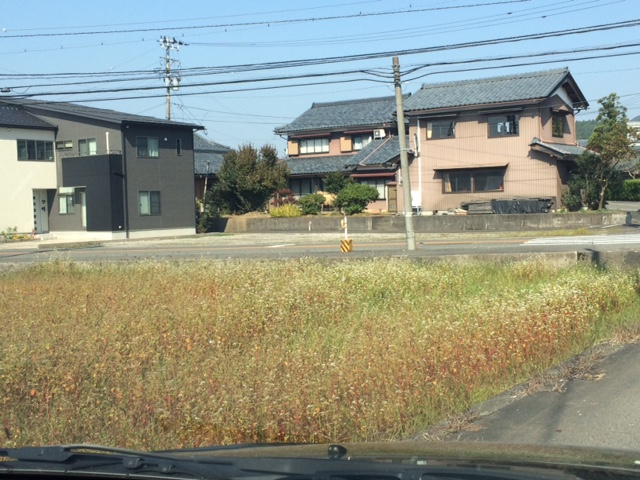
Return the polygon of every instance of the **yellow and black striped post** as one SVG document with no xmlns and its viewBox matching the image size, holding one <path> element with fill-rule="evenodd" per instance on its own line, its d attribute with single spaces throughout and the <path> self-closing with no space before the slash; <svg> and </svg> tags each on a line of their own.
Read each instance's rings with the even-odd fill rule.
<svg viewBox="0 0 640 480">
<path fill-rule="evenodd" d="M 348 239 L 348 227 L 347 218 L 345 214 L 341 222 L 341 227 L 345 232 L 345 238 L 341 242 L 340 248 L 342 253 L 352 252 L 353 246 L 352 239 Z"/>
<path fill-rule="evenodd" d="M 343 239 L 340 246 L 341 248 L 341 252 L 344 253 L 350 252 L 353 250 L 353 246 L 352 239 Z"/>
</svg>

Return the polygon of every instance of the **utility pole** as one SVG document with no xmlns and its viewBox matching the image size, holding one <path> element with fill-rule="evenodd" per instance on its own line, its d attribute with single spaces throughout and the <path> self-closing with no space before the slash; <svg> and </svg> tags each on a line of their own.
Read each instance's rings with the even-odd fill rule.
<svg viewBox="0 0 640 480">
<path fill-rule="evenodd" d="M 411 187 L 407 149 L 403 105 L 403 99 L 401 86 L 400 69 L 398 57 L 393 57 L 393 65 L 395 92 L 397 116 L 397 121 L 400 150 L 401 176 L 402 184 L 405 223 L 407 242 L 407 248 L 410 252 L 416 249 L 415 242 L 415 237 L 413 221 L 413 210 L 411 194 Z"/>
<path fill-rule="evenodd" d="M 171 50 L 179 50 L 179 47 L 186 44 L 173 38 L 169 38 L 167 35 L 159 39 L 161 48 L 165 49 L 165 64 L 164 81 L 166 89 L 166 119 L 171 120 L 171 90 L 177 91 L 179 89 L 180 77 L 179 75 L 172 75 L 171 70 L 171 63 L 172 61 L 170 55 Z"/>
</svg>

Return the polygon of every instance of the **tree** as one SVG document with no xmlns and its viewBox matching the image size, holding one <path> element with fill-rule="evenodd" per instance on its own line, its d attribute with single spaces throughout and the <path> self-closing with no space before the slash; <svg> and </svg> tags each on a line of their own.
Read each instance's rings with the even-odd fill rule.
<svg viewBox="0 0 640 480">
<path fill-rule="evenodd" d="M 563 195 L 563 204 L 570 210 L 574 211 L 581 208 L 594 210 L 599 209 L 601 189 L 600 177 L 602 173 L 607 177 L 606 199 L 613 190 L 621 189 L 623 181 L 621 172 L 614 168 L 604 169 L 601 158 L 595 152 L 587 151 L 576 159 L 572 179 L 569 183 L 569 191 Z"/>
<path fill-rule="evenodd" d="M 341 172 L 334 172 L 327 175 L 323 180 L 324 190 L 329 193 L 338 195 L 337 194 L 348 185 L 354 183 L 353 179 L 347 177 Z"/>
<path fill-rule="evenodd" d="M 604 209 L 605 197 L 611 176 L 620 162 L 627 162 L 634 158 L 636 153 L 632 147 L 638 131 L 629 126 L 625 107 L 620 104 L 618 94 L 613 93 L 598 100 L 601 105 L 596 121 L 598 123 L 588 141 L 587 149 L 598 154 L 599 161 L 594 173 L 595 179 L 598 183 L 598 209 Z"/>
<path fill-rule="evenodd" d="M 250 144 L 245 144 L 238 150 L 232 150 L 225 155 L 218 178 L 218 182 L 214 187 L 210 198 L 224 213 L 241 214 L 257 210 L 265 206 L 270 197 L 277 191 L 286 187 L 289 174 L 288 166 L 277 158 L 277 154 L 275 148 L 269 145 L 263 146 L 259 151 Z"/>
<path fill-rule="evenodd" d="M 365 184 L 361 184 L 353 182 L 349 184 L 341 190 L 338 193 L 334 202 L 334 206 L 343 210 L 345 214 L 350 215 L 363 212 L 369 203 L 377 199 L 379 195 L 378 190 L 374 187 Z"/>
</svg>

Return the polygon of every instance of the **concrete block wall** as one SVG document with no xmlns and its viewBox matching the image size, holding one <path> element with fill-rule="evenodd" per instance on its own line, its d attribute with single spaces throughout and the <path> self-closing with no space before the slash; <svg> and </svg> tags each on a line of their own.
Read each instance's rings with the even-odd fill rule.
<svg viewBox="0 0 640 480">
<path fill-rule="evenodd" d="M 629 224 L 631 220 L 628 213 L 573 213 L 559 214 L 545 213 L 547 214 L 469 215 L 418 216 L 413 217 L 414 229 L 416 233 L 484 232 L 498 231 L 525 231 L 603 227 Z M 228 233 L 293 232 L 342 232 L 341 224 L 342 216 L 307 216 L 293 218 L 232 217 L 216 219 L 214 231 Z M 405 220 L 403 216 L 383 215 L 379 216 L 360 216 L 348 217 L 348 231 L 355 233 L 361 232 L 400 233 L 405 232 Z"/>
</svg>

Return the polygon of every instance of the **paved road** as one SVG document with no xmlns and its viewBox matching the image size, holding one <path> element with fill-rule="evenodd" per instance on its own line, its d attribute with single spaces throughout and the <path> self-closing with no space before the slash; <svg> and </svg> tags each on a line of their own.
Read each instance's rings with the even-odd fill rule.
<svg viewBox="0 0 640 480">
<path fill-rule="evenodd" d="M 462 431 L 451 434 L 446 439 L 455 440 L 587 446 L 630 449 L 640 451 L 640 343 L 626 345 L 595 363 L 591 369 L 581 372 L 580 378 L 569 379 L 564 375 L 554 376 L 546 386 L 547 390 L 521 397 L 518 388 L 478 407 L 475 411 L 481 418 L 466 425 Z"/>
<path fill-rule="evenodd" d="M 402 234 L 354 234 L 349 236 L 353 239 L 354 251 L 346 254 L 340 252 L 340 240 L 344 237 L 337 233 L 302 233 L 215 235 L 200 236 L 196 238 L 166 239 L 138 241 L 93 243 L 28 242 L 16 244 L 0 244 L 0 263 L 26 263 L 61 258 L 78 261 L 122 261 L 142 259 L 213 259 L 246 258 L 260 259 L 273 258 L 296 258 L 309 257 L 326 258 L 421 257 L 496 255 L 510 255 L 516 258 L 533 254 L 568 253 L 580 251 L 640 251 L 640 229 L 634 226 L 595 230 L 593 235 L 569 237 L 536 237 L 534 233 L 529 237 L 495 233 L 491 234 L 416 234 L 416 251 L 407 251 L 406 237 Z"/>
</svg>

